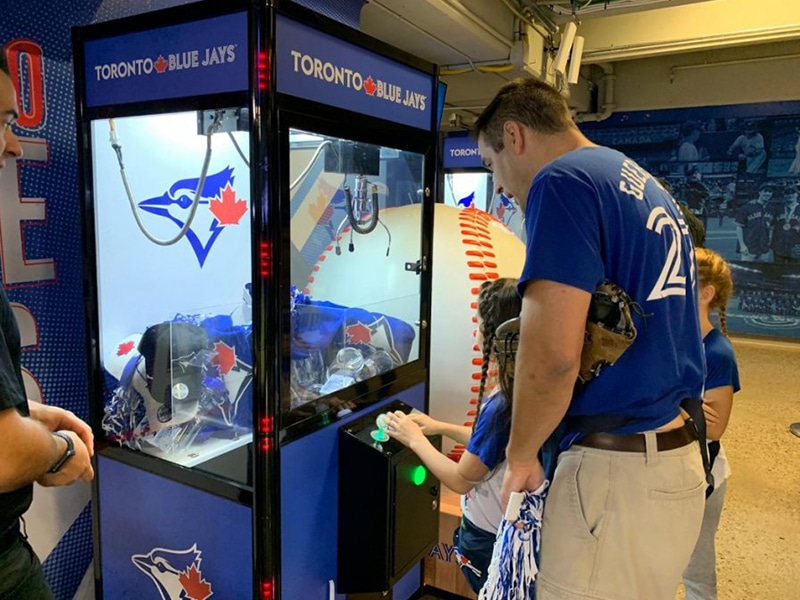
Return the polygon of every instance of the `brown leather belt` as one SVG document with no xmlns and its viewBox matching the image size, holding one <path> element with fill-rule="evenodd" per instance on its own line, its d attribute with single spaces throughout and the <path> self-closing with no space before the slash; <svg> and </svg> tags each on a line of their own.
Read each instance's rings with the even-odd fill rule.
<svg viewBox="0 0 800 600">
<path fill-rule="evenodd" d="M 602 433 L 591 433 L 577 441 L 576 445 L 605 450 L 629 452 L 639 452 L 644 453 L 646 449 L 645 442 L 645 435 L 640 433 L 622 435 Z M 681 428 L 656 433 L 657 447 L 658 451 L 664 451 L 676 449 L 687 445 L 696 440 L 696 436 L 691 426 L 686 422 Z"/>
</svg>

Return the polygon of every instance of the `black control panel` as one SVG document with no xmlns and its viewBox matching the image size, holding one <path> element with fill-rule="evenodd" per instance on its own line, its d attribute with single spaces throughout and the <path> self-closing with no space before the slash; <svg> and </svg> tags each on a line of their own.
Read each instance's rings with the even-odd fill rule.
<svg viewBox="0 0 800 600">
<path fill-rule="evenodd" d="M 339 510 L 337 591 L 344 593 L 384 592 L 428 553 L 438 539 L 439 481 L 412 451 L 384 434 L 385 414 L 399 410 L 408 414 L 414 409 L 398 400 L 341 428 L 339 438 Z M 441 437 L 430 438 L 437 448 L 441 448 Z"/>
</svg>

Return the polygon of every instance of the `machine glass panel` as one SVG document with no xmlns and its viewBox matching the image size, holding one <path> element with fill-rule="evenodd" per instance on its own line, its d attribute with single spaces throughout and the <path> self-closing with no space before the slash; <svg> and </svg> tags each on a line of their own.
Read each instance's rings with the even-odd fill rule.
<svg viewBox="0 0 800 600">
<path fill-rule="evenodd" d="M 290 411 L 304 411 L 303 407 L 320 397 L 335 397 L 336 392 L 381 375 L 419 358 L 420 289 L 423 168 L 423 155 L 390 148 L 294 130 L 290 133 L 291 263 L 291 368 Z"/>
<path fill-rule="evenodd" d="M 92 169 L 99 314 L 99 353 L 105 377 L 103 430 L 108 440 L 188 467 L 202 468 L 252 440 L 252 349 L 250 293 L 251 263 L 249 134 L 242 131 L 243 110 L 228 109 L 150 115 L 92 121 L 91 128 L 93 155 Z"/>
</svg>

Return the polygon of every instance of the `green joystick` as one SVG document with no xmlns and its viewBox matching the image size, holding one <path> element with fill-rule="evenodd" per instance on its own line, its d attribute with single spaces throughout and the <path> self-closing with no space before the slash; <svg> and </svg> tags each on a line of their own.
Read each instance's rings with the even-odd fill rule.
<svg viewBox="0 0 800 600">
<path fill-rule="evenodd" d="M 388 425 L 389 418 L 387 414 L 381 413 L 376 419 L 376 424 L 378 429 L 371 431 L 370 434 L 373 439 L 379 442 L 383 442 L 388 441 L 391 437 L 384 431 Z"/>
</svg>

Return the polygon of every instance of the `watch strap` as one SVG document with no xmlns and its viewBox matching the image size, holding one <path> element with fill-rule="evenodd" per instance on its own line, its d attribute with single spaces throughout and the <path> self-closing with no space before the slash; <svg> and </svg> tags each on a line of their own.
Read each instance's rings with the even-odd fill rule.
<svg viewBox="0 0 800 600">
<path fill-rule="evenodd" d="M 51 474 L 57 473 L 64 465 L 68 460 L 76 454 L 73 440 L 70 435 L 69 435 L 63 431 L 56 431 L 51 434 L 66 441 L 67 446 L 65 451 L 47 472 Z"/>
</svg>

